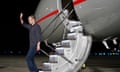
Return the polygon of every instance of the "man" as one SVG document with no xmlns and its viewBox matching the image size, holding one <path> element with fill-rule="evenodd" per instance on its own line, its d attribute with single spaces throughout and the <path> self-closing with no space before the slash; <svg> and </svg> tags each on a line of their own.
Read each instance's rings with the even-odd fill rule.
<svg viewBox="0 0 120 72">
<path fill-rule="evenodd" d="M 27 64 L 30 71 L 31 72 L 38 72 L 38 71 L 37 64 L 36 66 L 34 59 L 35 55 L 39 50 L 40 52 L 40 45 L 42 40 L 41 29 L 39 25 L 37 23 L 36 25 L 35 17 L 32 15 L 28 16 L 28 23 L 30 24 L 26 24 L 23 19 L 23 13 L 21 13 L 20 16 L 20 21 L 23 26 L 29 30 L 29 41 L 30 41 L 29 45 L 29 49 L 27 54 L 26 57 Z"/>
</svg>

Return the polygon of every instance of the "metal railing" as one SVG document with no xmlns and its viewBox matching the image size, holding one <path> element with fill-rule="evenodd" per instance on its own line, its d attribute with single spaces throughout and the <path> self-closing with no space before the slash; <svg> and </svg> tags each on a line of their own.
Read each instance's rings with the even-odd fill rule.
<svg viewBox="0 0 120 72">
<path fill-rule="evenodd" d="M 72 2 L 68 2 L 68 3 L 59 14 L 57 14 L 53 20 L 46 26 L 42 32 L 42 35 L 48 28 L 48 26 L 49 28 L 51 24 L 61 15 L 64 11 L 71 3 Z"/>
</svg>

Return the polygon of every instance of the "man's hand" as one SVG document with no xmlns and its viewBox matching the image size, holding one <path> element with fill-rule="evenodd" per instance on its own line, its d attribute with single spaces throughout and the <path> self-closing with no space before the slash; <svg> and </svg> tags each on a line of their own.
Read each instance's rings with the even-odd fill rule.
<svg viewBox="0 0 120 72">
<path fill-rule="evenodd" d="M 20 16 L 21 19 L 23 17 L 23 13 L 21 11 Z"/>
<path fill-rule="evenodd" d="M 40 51 L 40 42 L 38 42 L 37 45 L 37 51 Z"/>
<path fill-rule="evenodd" d="M 23 18 L 22 20 L 23 16 L 23 13 L 21 11 L 20 16 L 20 21 L 22 25 L 23 23 Z"/>
</svg>

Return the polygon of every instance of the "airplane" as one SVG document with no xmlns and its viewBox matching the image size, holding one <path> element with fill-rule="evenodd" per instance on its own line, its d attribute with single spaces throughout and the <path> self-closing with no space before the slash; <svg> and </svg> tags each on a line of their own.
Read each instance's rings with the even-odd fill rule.
<svg viewBox="0 0 120 72">
<path fill-rule="evenodd" d="M 37 20 L 37 23 L 41 26 L 43 37 L 44 39 L 48 39 L 49 44 L 50 43 L 54 43 L 64 40 L 64 34 L 65 34 L 70 31 L 71 34 L 73 32 L 74 32 L 73 35 L 75 36 L 77 35 L 86 40 L 85 41 L 86 50 L 85 51 L 85 47 L 78 45 L 75 49 L 75 52 L 78 53 L 77 50 L 81 52 L 83 51 L 83 54 L 82 52 L 80 56 L 74 56 L 74 52 L 72 55 L 72 59 L 79 58 L 75 60 L 77 61 L 72 60 L 73 62 L 70 61 L 71 50 L 68 50 L 69 51 L 68 54 L 65 55 L 65 57 L 61 57 L 65 59 L 60 61 L 63 63 L 67 61 L 70 63 L 70 65 L 65 64 L 68 68 L 64 67 L 64 65 L 63 66 L 64 68 L 56 66 L 52 65 L 54 66 L 52 67 L 58 68 L 56 70 L 53 68 L 53 71 L 50 72 L 59 72 L 61 68 L 62 70 L 63 68 L 63 72 L 77 72 L 79 68 L 80 69 L 82 65 L 86 60 L 88 56 L 90 49 L 91 46 L 93 41 L 103 41 L 103 43 L 106 47 L 106 39 L 111 39 L 107 37 L 111 37 L 113 39 L 112 37 L 115 37 L 120 38 L 120 23 L 119 21 L 120 17 L 120 13 L 119 6 L 120 0 L 40 0 L 40 1 L 35 11 L 35 15 Z M 78 29 L 74 29 L 74 27 L 72 31 L 71 30 L 68 23 L 70 23 L 74 25 L 79 25 L 79 27 Z M 67 49 L 60 48 L 62 49 L 58 48 L 55 50 L 63 54 L 63 50 L 65 50 Z M 76 31 L 79 30 L 78 32 L 83 32 L 83 34 L 87 34 L 88 35 L 84 38 L 84 35 L 81 35 L 81 33 L 76 34 Z M 55 58 L 62 59 L 57 57 L 59 56 L 53 55 L 51 57 L 50 55 L 50 60 L 51 60 Z M 45 68 L 46 66 L 51 68 L 51 64 L 49 63 L 44 63 Z M 67 41 L 63 41 L 62 45 L 66 46 L 67 42 L 68 43 Z M 81 55 L 82 55 L 84 54 L 84 55 L 81 59 Z M 71 67 L 71 63 L 73 63 L 73 64 Z M 80 43 L 76 43 L 76 45 L 78 44 Z M 72 25 L 71 29 L 73 27 Z M 70 37 L 70 35 L 69 33 L 69 37 Z M 78 42 L 80 42 L 79 39 Z M 78 48 L 81 47 L 81 49 Z M 113 41 L 115 42 L 114 39 Z M 76 62 L 79 61 L 81 62 Z M 72 43 L 71 41 L 70 43 Z M 81 44 L 82 45 L 82 41 Z M 60 45 L 59 43 L 58 45 Z M 72 51 L 74 51 L 73 49 Z M 84 43 L 83 44 L 84 46 Z"/>
<path fill-rule="evenodd" d="M 98 40 L 102 40 L 107 37 L 110 36 L 116 36 L 120 37 L 120 27 L 119 29 L 120 25 L 119 23 L 120 15 L 119 4 L 119 0 L 73 0 L 75 11 L 76 18 L 78 17 L 83 25 L 84 25 L 84 27 L 86 31 L 87 32 L 93 36 L 95 41 Z M 59 12 L 58 11 L 58 6 L 56 6 L 61 4 L 57 3 L 57 0 L 50 0 L 51 1 L 53 2 L 49 2 L 49 0 L 46 0 L 44 1 L 40 0 L 40 2 L 37 8 L 36 9 L 35 14 L 37 21 L 37 23 L 39 23 L 43 31 L 44 29 L 54 18 Z M 52 42 L 55 42 L 60 40 L 63 33 L 64 27 L 61 25 L 54 33 L 49 39 L 51 39 L 48 41 Z M 58 22 L 62 20 L 58 17 L 54 22 L 54 24 L 53 24 L 47 29 L 46 30 L 43 34 L 43 36 L 46 40 L 46 38 L 52 30 L 55 25 L 57 26 Z M 66 4 L 69 3 L 69 0 L 66 0 Z M 53 40 L 54 37 L 56 37 L 57 38 Z"/>
</svg>

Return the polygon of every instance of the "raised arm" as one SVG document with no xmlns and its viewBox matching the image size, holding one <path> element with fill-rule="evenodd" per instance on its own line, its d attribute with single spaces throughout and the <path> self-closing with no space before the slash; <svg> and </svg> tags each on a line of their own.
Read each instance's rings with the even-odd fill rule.
<svg viewBox="0 0 120 72">
<path fill-rule="evenodd" d="M 20 16 L 20 21 L 22 25 L 24 23 L 23 18 L 23 13 L 21 11 Z"/>
<path fill-rule="evenodd" d="M 23 26 L 29 30 L 30 29 L 30 25 L 25 23 L 23 19 L 23 13 L 21 11 L 20 16 L 20 21 L 22 25 Z"/>
</svg>

